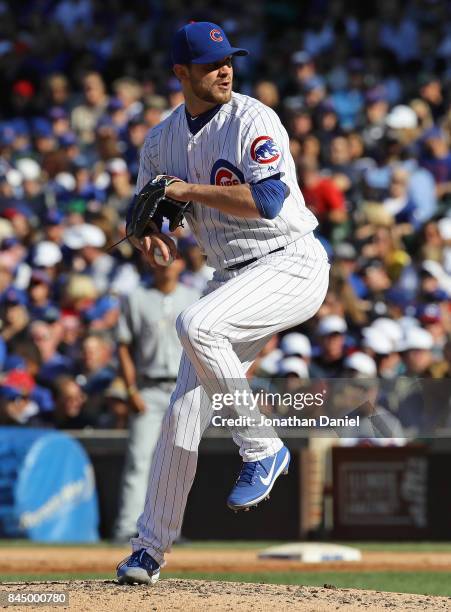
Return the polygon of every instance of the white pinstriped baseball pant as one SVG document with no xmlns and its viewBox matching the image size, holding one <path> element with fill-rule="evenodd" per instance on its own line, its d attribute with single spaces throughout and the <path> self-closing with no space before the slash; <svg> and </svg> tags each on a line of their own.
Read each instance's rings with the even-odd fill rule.
<svg viewBox="0 0 451 612">
<path fill-rule="evenodd" d="M 164 565 L 164 556 L 180 532 L 188 494 L 195 476 L 199 444 L 203 433 L 210 422 L 213 411 L 210 400 L 213 393 L 232 392 L 238 380 L 241 389 L 249 388 L 245 373 L 270 336 L 277 332 L 297 325 L 311 318 L 321 306 L 327 291 L 330 267 L 326 253 L 320 242 L 311 233 L 286 247 L 283 251 L 268 255 L 238 271 L 220 272 L 210 282 L 207 295 L 181 313 L 177 320 L 177 330 L 184 349 L 181 360 L 177 382 L 162 427 L 151 468 L 144 510 L 138 520 L 138 537 L 130 539 L 133 550 L 144 548 L 160 565 Z M 253 438 L 234 432 L 234 440 L 239 446 L 244 461 L 260 460 L 273 454 L 281 448 L 282 443 L 278 437 Z"/>
</svg>

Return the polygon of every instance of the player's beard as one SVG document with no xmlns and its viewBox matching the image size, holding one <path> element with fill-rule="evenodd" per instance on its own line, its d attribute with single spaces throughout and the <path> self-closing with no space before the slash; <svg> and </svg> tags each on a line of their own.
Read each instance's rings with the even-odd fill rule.
<svg viewBox="0 0 451 612">
<path fill-rule="evenodd" d="M 191 85 L 193 93 L 200 99 L 205 102 L 216 104 L 224 104 L 230 101 L 232 94 L 232 89 L 231 87 L 225 91 L 223 91 L 216 87 L 209 88 L 204 85 L 198 81 L 191 80 Z"/>
</svg>

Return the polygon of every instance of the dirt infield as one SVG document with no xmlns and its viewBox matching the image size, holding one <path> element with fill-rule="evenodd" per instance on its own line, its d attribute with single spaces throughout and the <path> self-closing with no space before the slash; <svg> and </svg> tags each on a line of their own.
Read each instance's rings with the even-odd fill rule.
<svg viewBox="0 0 451 612">
<path fill-rule="evenodd" d="M 152 587 L 142 586 L 121 586 L 113 581 L 76 581 L 13 583 L 3 583 L 0 587 L 0 592 L 30 593 L 36 590 L 48 592 L 69 591 L 69 606 L 39 607 L 42 612 L 61 610 L 99 612 L 113 612 L 121 610 L 147 610 L 161 612 L 182 610 L 186 612 L 210 611 L 227 612 L 234 611 L 265 612 L 269 609 L 308 612 L 328 612 L 335 609 L 344 612 L 370 611 L 375 612 L 393 610 L 401 612 L 430 610 L 437 611 L 451 610 L 451 598 L 356 590 L 282 585 L 272 585 L 166 579 Z M 16 612 L 29 612 L 30 607 L 14 606 Z"/>
<path fill-rule="evenodd" d="M 391 571 L 430 571 L 451 572 L 451 552 L 389 552 L 363 551 L 361 562 L 333 562 L 317 564 L 303 563 L 296 561 L 258 559 L 257 550 L 197 549 L 178 547 L 168 556 L 166 569 L 173 572 L 180 571 L 217 573 L 226 572 L 251 573 L 270 571 L 289 572 L 304 571 Z M 113 577 L 116 564 L 129 553 L 128 547 L 119 548 L 41 547 L 37 546 L 17 547 L 4 547 L 0 559 L 0 575 L 44 573 L 111 573 Z"/>
<path fill-rule="evenodd" d="M 111 573 L 112 580 L 87 580 L 5 583 L 0 584 L 0 593 L 44 591 L 52 592 L 69 591 L 69 607 L 39 607 L 40 611 L 61 610 L 95 612 L 144 609 L 158 612 L 177 611 L 234 611 L 265 612 L 269 609 L 320 612 L 335 610 L 347 612 L 393 610 L 401 612 L 427 610 L 436 611 L 451 610 L 451 598 L 364 590 L 310 587 L 302 586 L 171 579 L 163 580 L 153 587 L 137 586 L 121 586 L 113 579 L 115 566 L 122 558 L 129 554 L 129 548 L 54 547 L 33 545 L 24 547 L 3 547 L 0 562 L 0 574 L 7 580 L 7 574 L 43 574 L 78 573 Z M 166 569 L 170 572 L 229 572 L 248 573 L 252 572 L 341 571 L 434 571 L 451 572 L 451 552 L 363 552 L 362 562 L 311 564 L 281 560 L 258 560 L 258 550 L 242 550 L 218 548 L 201 549 L 178 547 L 168 556 Z M 14 605 L 14 610 L 27 612 L 35 607 Z"/>
</svg>

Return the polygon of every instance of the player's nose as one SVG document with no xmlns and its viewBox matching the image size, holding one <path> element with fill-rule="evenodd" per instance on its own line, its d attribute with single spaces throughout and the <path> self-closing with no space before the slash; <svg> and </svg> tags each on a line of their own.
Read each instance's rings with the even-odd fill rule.
<svg viewBox="0 0 451 612">
<path fill-rule="evenodd" d="M 218 72 L 218 75 L 222 77 L 226 77 L 232 74 L 233 70 L 232 65 L 231 63 L 224 63 L 220 68 Z"/>
</svg>

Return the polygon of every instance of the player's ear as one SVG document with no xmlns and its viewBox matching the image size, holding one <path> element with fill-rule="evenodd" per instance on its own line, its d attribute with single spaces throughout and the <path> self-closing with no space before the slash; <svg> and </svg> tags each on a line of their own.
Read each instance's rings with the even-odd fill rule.
<svg viewBox="0 0 451 612">
<path fill-rule="evenodd" d="M 187 79 L 189 73 L 188 68 L 186 65 L 182 64 L 175 64 L 173 67 L 173 71 L 177 79 L 182 82 L 182 81 Z"/>
</svg>

